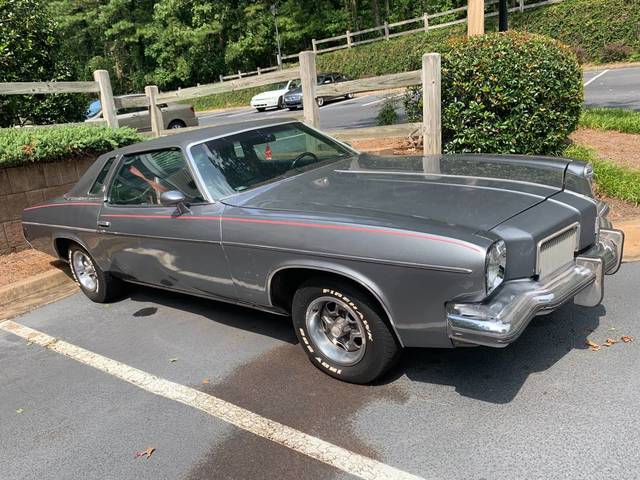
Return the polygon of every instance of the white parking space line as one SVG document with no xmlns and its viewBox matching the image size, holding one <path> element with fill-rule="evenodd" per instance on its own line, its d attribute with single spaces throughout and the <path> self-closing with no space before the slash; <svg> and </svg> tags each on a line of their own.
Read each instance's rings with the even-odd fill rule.
<svg viewBox="0 0 640 480">
<path fill-rule="evenodd" d="M 362 104 L 363 107 L 379 103 L 384 101 L 387 100 L 387 97 L 385 97 L 374 101 Z M 388 98 L 396 98 L 401 97 L 404 95 L 402 94 L 398 94 L 390 97 Z"/>
<path fill-rule="evenodd" d="M 237 427 L 329 465 L 363 479 L 385 479 L 416 480 L 421 478 L 375 460 L 355 453 L 275 421 L 269 419 L 216 397 L 186 386 L 157 377 L 151 374 L 50 336 L 44 333 L 10 320 L 0 322 L 0 329 L 120 379 L 151 393 L 195 408 Z"/>
<path fill-rule="evenodd" d="M 248 115 L 254 113 L 254 111 L 252 110 L 248 111 L 247 111 L 239 113 L 228 115 L 226 116 L 230 118 L 233 117 Z"/>
<path fill-rule="evenodd" d="M 611 70 L 608 69 L 601 72 L 597 75 L 592 78 L 583 84 L 585 88 L 587 86 Z"/>
<path fill-rule="evenodd" d="M 356 97 L 349 99 L 341 100 L 339 101 L 326 104 L 322 107 L 322 111 L 332 107 L 337 106 L 341 106 L 351 102 L 354 102 L 358 100 L 366 99 L 368 96 L 364 97 Z"/>
</svg>

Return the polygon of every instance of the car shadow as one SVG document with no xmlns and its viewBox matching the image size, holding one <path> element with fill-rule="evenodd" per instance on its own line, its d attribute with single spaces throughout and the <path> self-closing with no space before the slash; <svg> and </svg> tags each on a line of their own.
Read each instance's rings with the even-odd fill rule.
<svg viewBox="0 0 640 480">
<path fill-rule="evenodd" d="M 270 337 L 294 345 L 298 343 L 289 317 L 277 315 L 227 303 L 143 286 L 129 284 L 127 296 L 134 301 L 155 304 L 188 312 L 231 327 Z M 143 308 L 132 315 L 136 316 L 147 316 L 149 308 Z"/>
<path fill-rule="evenodd" d="M 396 386 L 403 376 L 414 382 L 454 387 L 457 393 L 463 396 L 491 403 L 502 404 L 508 403 L 515 398 L 530 375 L 540 374 L 548 370 L 572 350 L 587 349 L 586 340 L 599 324 L 606 311 L 602 305 L 594 308 L 585 308 L 573 305 L 566 305 L 553 313 L 535 318 L 516 342 L 502 349 L 483 347 L 447 349 L 432 349 L 410 348 L 405 350 L 397 366 L 375 384 L 380 387 Z M 128 295 L 132 300 L 143 303 L 163 306 L 185 311 L 231 327 L 266 336 L 293 345 L 298 343 L 289 318 L 230 304 L 152 288 L 132 285 Z M 144 308 L 135 313 L 142 316 L 148 309 Z"/>
<path fill-rule="evenodd" d="M 407 349 L 400 362 L 399 366 L 384 383 L 391 382 L 403 375 L 416 382 L 452 386 L 459 395 L 491 403 L 504 404 L 514 399 L 530 375 L 535 375 L 546 371 L 571 351 L 577 349 L 587 349 L 586 341 L 590 333 L 596 329 L 605 313 L 605 309 L 602 305 L 595 308 L 585 308 L 572 305 L 566 305 L 551 314 L 535 318 L 516 342 L 502 349 L 484 347 L 445 349 Z"/>
</svg>

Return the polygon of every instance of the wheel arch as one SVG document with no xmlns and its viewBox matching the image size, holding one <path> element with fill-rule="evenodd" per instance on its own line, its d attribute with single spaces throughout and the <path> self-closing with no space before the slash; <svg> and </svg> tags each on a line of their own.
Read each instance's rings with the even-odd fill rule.
<svg viewBox="0 0 640 480">
<path fill-rule="evenodd" d="M 386 298 L 376 283 L 355 270 L 340 265 L 324 264 L 317 262 L 304 262 L 280 266 L 272 270 L 267 278 L 267 294 L 271 306 L 278 307 L 290 312 L 293 295 L 300 284 L 313 276 L 325 275 L 335 277 L 354 285 L 370 295 L 384 313 L 394 335 L 400 346 L 404 346 L 401 338 L 398 332 Z"/>
</svg>

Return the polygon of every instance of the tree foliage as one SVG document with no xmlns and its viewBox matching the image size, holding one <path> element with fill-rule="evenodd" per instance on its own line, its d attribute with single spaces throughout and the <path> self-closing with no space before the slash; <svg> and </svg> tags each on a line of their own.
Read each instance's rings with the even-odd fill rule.
<svg viewBox="0 0 640 480">
<path fill-rule="evenodd" d="M 57 26 L 42 0 L 0 0 L 0 82 L 68 80 L 73 78 L 73 70 L 62 54 L 62 48 L 57 35 Z M 81 119 L 84 108 L 84 100 L 81 95 L 59 94 L 60 95 L 0 96 L 0 128 L 27 123 L 44 124 L 74 121 Z"/>
<path fill-rule="evenodd" d="M 49 4 L 61 27 L 61 36 L 69 56 L 76 61 L 75 74 L 88 79 L 95 68 L 107 69 L 111 73 L 113 86 L 119 92 L 140 91 L 147 84 L 154 83 L 165 89 L 216 81 L 219 75 L 276 65 L 276 51 L 275 16 L 270 11 L 274 4 L 277 8 L 277 17 L 282 53 L 296 52 L 309 48 L 312 39 L 342 34 L 348 29 L 353 30 L 379 25 L 385 20 L 393 21 L 457 6 L 462 0 L 171 0 L 51 0 Z"/>
</svg>

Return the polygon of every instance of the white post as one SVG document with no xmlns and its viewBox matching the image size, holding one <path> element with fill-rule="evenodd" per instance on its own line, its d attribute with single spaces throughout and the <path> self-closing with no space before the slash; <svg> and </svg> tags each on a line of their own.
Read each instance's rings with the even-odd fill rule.
<svg viewBox="0 0 640 480">
<path fill-rule="evenodd" d="M 352 48 L 352 40 L 351 33 L 348 29 L 346 32 L 346 34 L 347 44 L 348 48 Z"/>
<path fill-rule="evenodd" d="M 429 53 L 422 56 L 422 78 L 423 100 L 423 151 L 424 155 L 438 155 L 442 153 L 441 118 L 441 56 L 437 53 Z"/>
<path fill-rule="evenodd" d="M 317 50 L 316 39 L 312 39 L 312 48 L 314 53 L 318 51 Z"/>
<path fill-rule="evenodd" d="M 316 102 L 316 86 L 317 82 L 316 59 L 316 55 L 314 52 L 304 51 L 299 54 L 300 74 L 302 90 L 303 112 L 303 121 L 313 127 L 319 128 L 319 113 L 318 106 Z"/>
<path fill-rule="evenodd" d="M 388 40 L 389 40 L 389 33 L 390 35 L 389 29 L 389 25 L 387 21 L 385 21 L 384 24 L 384 31 L 385 39 Z"/>
<path fill-rule="evenodd" d="M 108 71 L 104 70 L 96 70 L 94 73 L 94 80 L 98 83 L 102 113 L 103 118 L 107 123 L 108 126 L 112 128 L 119 128 L 114 99 Z"/>
<path fill-rule="evenodd" d="M 242 78 L 242 73 L 239 69 L 238 72 L 238 78 Z"/>
<path fill-rule="evenodd" d="M 149 107 L 149 112 L 151 123 L 151 129 L 154 137 L 159 137 L 164 126 L 163 121 L 162 113 L 160 109 L 157 105 L 158 86 L 153 85 L 151 86 L 145 86 L 145 94 L 147 98 Z"/>
<path fill-rule="evenodd" d="M 278 70 L 280 70 L 282 69 L 282 65 L 283 57 L 279 54 L 277 54 L 277 64 Z"/>
<path fill-rule="evenodd" d="M 261 75 L 261 67 L 257 67 L 257 75 Z"/>
<path fill-rule="evenodd" d="M 423 16 L 424 30 L 425 32 L 428 31 L 429 25 L 428 14 L 426 13 L 424 13 Z"/>
<path fill-rule="evenodd" d="M 524 0 L 519 0 L 519 10 L 521 13 L 524 12 Z"/>
<path fill-rule="evenodd" d="M 224 78 L 222 74 L 219 74 L 219 78 L 220 82 L 224 82 Z"/>
</svg>

